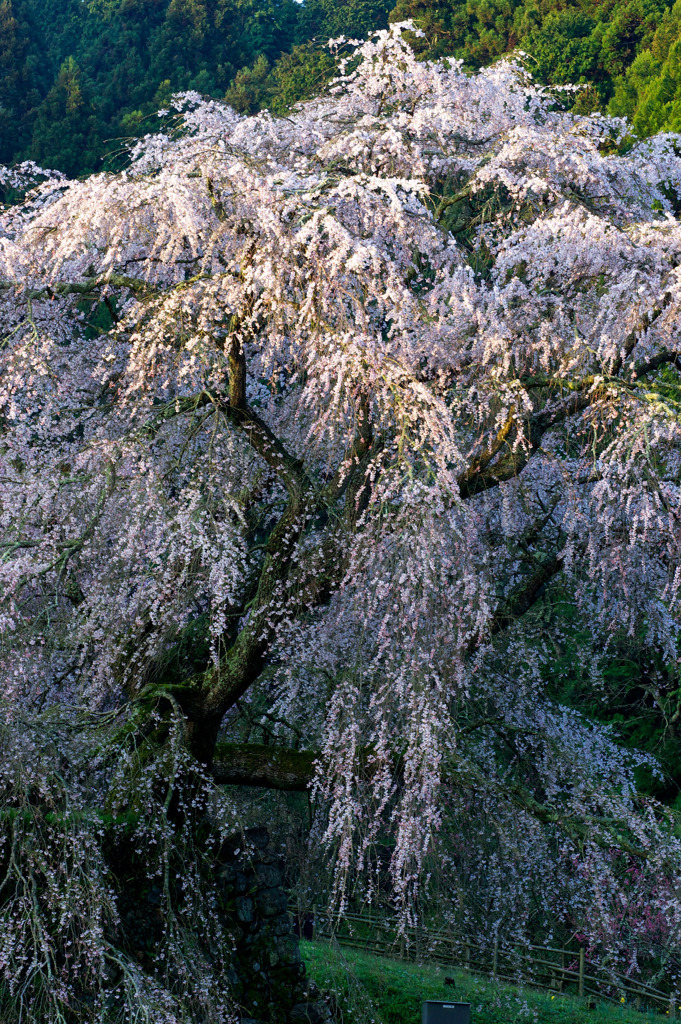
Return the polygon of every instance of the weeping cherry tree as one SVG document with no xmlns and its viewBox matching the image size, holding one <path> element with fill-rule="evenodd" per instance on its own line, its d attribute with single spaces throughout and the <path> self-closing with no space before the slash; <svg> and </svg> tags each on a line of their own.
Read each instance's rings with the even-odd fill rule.
<svg viewBox="0 0 681 1024">
<path fill-rule="evenodd" d="M 467 76 L 457 61 L 418 62 L 397 27 L 351 49 L 328 93 L 281 118 L 242 115 L 193 93 L 175 98 L 176 130 L 135 143 L 127 171 L 72 181 L 29 165 L 1 170 L 3 182 L 25 197 L 0 213 L 0 986 L 25 1021 L 229 1021 L 228 945 L 214 910 L 207 851 L 231 828 L 230 785 L 309 791 L 316 801 L 315 838 L 328 853 L 337 908 L 360 886 L 371 901 L 390 878 L 391 903 L 404 927 L 424 903 L 434 858 L 474 929 L 473 897 L 522 936 L 539 889 L 547 917 L 568 917 L 616 958 L 646 942 L 646 914 L 659 917 L 670 949 L 681 931 L 680 842 L 671 811 L 637 793 L 637 770 L 651 759 L 623 749 L 609 730 L 559 702 L 550 686 L 553 662 L 569 631 L 580 631 L 579 662 L 596 689 L 621 637 L 633 637 L 668 692 L 678 688 L 681 563 L 681 224 L 681 151 L 675 135 L 635 142 L 624 120 L 571 115 L 512 61 Z M 120 937 L 121 846 L 161 886 L 163 925 L 153 959 L 138 963 Z M 274 744 L 240 743 L 239 715 L 249 705 L 276 722 Z"/>
</svg>

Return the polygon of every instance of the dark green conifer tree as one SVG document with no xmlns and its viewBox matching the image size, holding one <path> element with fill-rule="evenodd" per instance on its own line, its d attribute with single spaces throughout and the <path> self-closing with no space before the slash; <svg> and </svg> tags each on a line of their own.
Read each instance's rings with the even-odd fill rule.
<svg viewBox="0 0 681 1024">
<path fill-rule="evenodd" d="M 34 127 L 31 154 L 40 163 L 56 166 L 72 177 L 97 169 L 101 148 L 101 140 L 89 88 L 84 85 L 80 69 L 74 58 L 70 56 L 63 63 L 52 87 L 38 109 Z"/>
</svg>

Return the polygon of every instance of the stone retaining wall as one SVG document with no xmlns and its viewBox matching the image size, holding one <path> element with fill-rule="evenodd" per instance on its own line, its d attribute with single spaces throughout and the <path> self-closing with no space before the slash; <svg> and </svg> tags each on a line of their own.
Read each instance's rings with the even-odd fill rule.
<svg viewBox="0 0 681 1024">
<path fill-rule="evenodd" d="M 292 921 L 287 909 L 287 898 L 284 890 L 280 860 L 272 849 L 267 829 L 250 829 L 223 846 L 217 871 L 221 883 L 224 905 L 234 923 L 231 930 L 235 946 L 232 981 L 236 1000 L 241 1010 L 241 1024 L 332 1024 L 332 1015 L 315 984 L 307 979 Z"/>
</svg>

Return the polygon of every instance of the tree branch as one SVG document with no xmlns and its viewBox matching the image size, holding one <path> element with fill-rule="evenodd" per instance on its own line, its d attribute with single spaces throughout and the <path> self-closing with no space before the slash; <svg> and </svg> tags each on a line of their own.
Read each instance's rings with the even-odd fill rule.
<svg viewBox="0 0 681 1024">
<path fill-rule="evenodd" d="M 298 751 L 286 748 L 253 744 L 219 743 L 216 748 L 211 771 L 217 784 L 256 786 L 288 791 L 307 791 L 313 778 L 315 760 L 319 754 L 313 751 Z"/>
<path fill-rule="evenodd" d="M 518 431 L 513 432 L 511 427 L 519 421 L 511 416 L 498 435 L 488 452 L 477 458 L 473 463 L 458 479 L 460 495 L 464 500 L 519 475 L 541 444 L 542 439 L 548 430 L 560 422 L 582 411 L 590 405 L 593 399 L 593 393 L 577 392 L 530 415 L 526 422 L 526 434 L 524 443 L 514 448 L 511 442 L 518 437 Z M 490 466 L 490 462 L 501 450 L 505 444 L 509 449 L 507 455 Z"/>
<path fill-rule="evenodd" d="M 223 785 L 257 786 L 284 791 L 307 791 L 313 779 L 316 762 L 321 755 L 319 751 L 302 751 L 272 746 L 253 744 L 220 743 L 217 747 L 212 773 L 216 783 Z M 588 840 L 605 849 L 615 848 L 641 859 L 648 859 L 649 853 L 621 834 L 618 821 L 588 814 L 582 819 L 575 818 L 572 812 L 545 805 L 537 800 L 527 788 L 518 784 L 493 784 L 499 795 L 543 824 L 556 826 L 573 839 L 581 841 Z M 473 765 L 463 764 L 463 758 L 458 756 L 459 765 L 448 764 L 448 781 L 465 786 L 473 784 L 490 785 L 489 777 L 481 778 Z M 395 765 L 397 781 L 401 775 L 401 761 Z M 366 751 L 363 760 L 368 763 L 372 751 Z"/>
<path fill-rule="evenodd" d="M 494 635 L 509 627 L 530 609 L 539 597 L 542 588 L 551 578 L 559 573 L 563 566 L 563 555 L 559 553 L 548 558 L 543 563 L 524 583 L 521 587 L 512 594 L 494 616 L 491 626 L 491 633 Z"/>
<path fill-rule="evenodd" d="M 303 462 L 291 455 L 285 447 L 267 425 L 244 400 L 243 405 L 238 405 L 221 403 L 220 408 L 230 422 L 242 431 L 248 444 L 281 479 L 290 496 L 297 501 L 301 501 L 305 493 L 312 491 L 312 482 L 305 470 Z"/>
<path fill-rule="evenodd" d="M 617 358 L 612 368 L 611 373 L 616 376 L 620 373 L 626 359 L 630 356 L 636 345 L 639 335 L 648 327 L 657 320 L 672 301 L 672 292 L 666 291 L 663 296 L 659 307 L 655 307 L 645 320 L 642 319 L 639 323 L 625 338 L 623 355 Z"/>
<path fill-rule="evenodd" d="M 105 287 L 126 288 L 134 292 L 146 292 L 154 289 L 149 283 L 127 275 L 113 274 L 89 278 L 80 283 L 70 282 L 56 282 L 37 289 L 24 288 L 22 282 L 6 281 L 0 281 L 0 291 L 20 291 L 24 289 L 25 298 L 32 301 L 38 301 L 45 298 L 51 299 L 55 297 L 69 295 L 88 295 Z"/>
</svg>

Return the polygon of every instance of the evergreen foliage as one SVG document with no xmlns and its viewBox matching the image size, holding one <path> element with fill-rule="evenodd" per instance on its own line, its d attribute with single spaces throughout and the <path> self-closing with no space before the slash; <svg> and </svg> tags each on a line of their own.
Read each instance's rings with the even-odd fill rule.
<svg viewBox="0 0 681 1024">
<path fill-rule="evenodd" d="M 230 102 L 241 112 L 251 113 L 266 106 L 279 114 L 319 91 L 336 70 L 325 44 L 330 37 L 364 37 L 392 22 L 413 19 L 426 35 L 413 43 L 423 57 L 457 56 L 472 71 L 515 49 L 527 53 L 528 70 L 542 82 L 583 86 L 567 99 L 578 114 L 600 109 L 630 117 L 640 135 L 681 127 L 681 1 L 657 0 L 401 0 L 307 0 L 88 0 L 0 0 L 0 164 L 32 159 L 74 175 L 117 166 L 121 140 L 155 129 L 157 109 L 167 106 L 174 91 L 191 90 Z"/>
<path fill-rule="evenodd" d="M 614 98 L 611 105 L 612 113 L 630 116 L 638 133 L 649 134 L 663 130 L 678 132 L 681 128 L 681 3 L 677 1 L 672 8 L 666 10 L 656 30 L 649 46 L 638 53 L 624 75 L 618 79 Z"/>
</svg>

